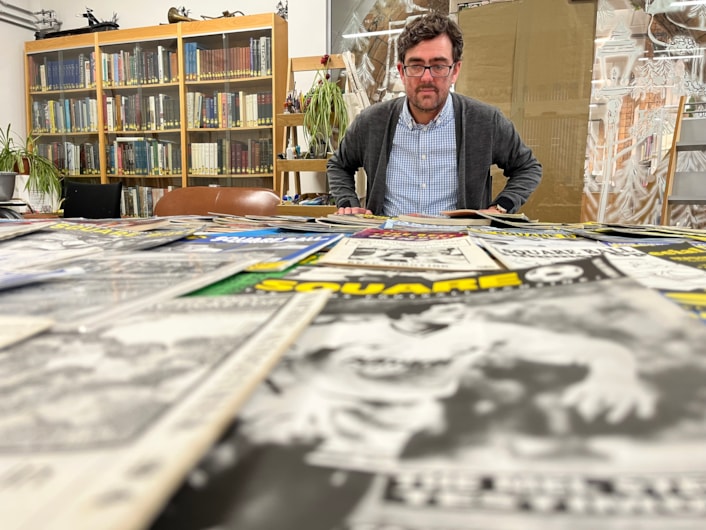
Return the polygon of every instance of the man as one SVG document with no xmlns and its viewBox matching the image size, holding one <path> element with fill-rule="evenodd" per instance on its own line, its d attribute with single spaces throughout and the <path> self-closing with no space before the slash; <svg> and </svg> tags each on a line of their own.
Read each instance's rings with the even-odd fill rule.
<svg viewBox="0 0 706 530">
<path fill-rule="evenodd" d="M 407 96 L 376 104 L 364 110 L 350 126 L 337 151 L 328 162 L 327 177 L 340 214 L 371 213 L 378 215 L 395 216 L 405 213 L 421 213 L 436 215 L 442 211 L 463 208 L 479 209 L 493 213 L 517 212 L 540 182 L 542 168 L 508 119 L 497 108 L 449 91 L 459 75 L 463 48 L 463 38 L 459 26 L 447 17 L 434 13 L 416 18 L 407 25 L 398 40 L 398 70 Z M 367 174 L 367 208 L 361 208 L 355 189 L 354 174 L 362 166 Z M 493 199 L 490 167 L 494 164 L 503 169 L 507 182 L 504 189 Z"/>
</svg>

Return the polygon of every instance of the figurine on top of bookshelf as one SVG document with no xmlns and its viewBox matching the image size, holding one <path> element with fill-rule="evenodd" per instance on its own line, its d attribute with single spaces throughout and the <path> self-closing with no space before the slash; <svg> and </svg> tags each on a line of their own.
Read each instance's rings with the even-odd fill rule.
<svg viewBox="0 0 706 530">
<path fill-rule="evenodd" d="M 177 7 L 170 7 L 168 11 L 168 23 L 186 22 L 191 21 L 196 21 L 196 19 L 189 17 L 189 11 L 183 6 Z"/>
<path fill-rule="evenodd" d="M 118 15 L 114 12 L 110 21 L 99 21 L 93 14 L 93 9 L 86 7 L 85 12 L 80 15 L 76 15 L 88 19 L 88 26 L 59 31 L 47 32 L 40 31 L 35 33 L 35 38 L 38 39 L 61 37 L 89 33 L 101 31 L 105 31 L 118 29 L 119 25 L 117 23 Z"/>
<path fill-rule="evenodd" d="M 85 11 L 81 16 L 87 19 L 89 27 L 98 27 L 103 24 L 115 24 L 115 27 L 117 27 L 117 14 L 114 12 L 110 21 L 99 21 L 93 14 L 93 10 L 86 6 Z"/>
<path fill-rule="evenodd" d="M 189 11 L 183 6 L 177 7 L 170 7 L 168 11 L 168 22 L 171 23 L 195 21 L 199 19 L 190 18 Z M 201 15 L 201 19 L 206 20 L 233 17 L 237 15 L 245 16 L 244 12 L 238 10 L 234 11 L 230 11 L 226 10 L 219 16 L 214 17 L 206 15 Z"/>
<path fill-rule="evenodd" d="M 277 15 L 281 17 L 285 20 L 289 19 L 288 18 L 288 0 L 285 0 L 284 6 L 283 4 L 281 0 L 280 0 L 277 5 L 276 7 L 277 11 L 276 10 Z"/>
<path fill-rule="evenodd" d="M 227 11 L 223 11 L 221 16 L 213 17 L 208 16 L 206 15 L 202 15 L 202 18 L 206 19 L 223 18 L 233 17 L 237 15 L 244 16 L 245 16 L 244 12 L 238 10 L 234 11 L 230 11 L 226 10 Z"/>
</svg>

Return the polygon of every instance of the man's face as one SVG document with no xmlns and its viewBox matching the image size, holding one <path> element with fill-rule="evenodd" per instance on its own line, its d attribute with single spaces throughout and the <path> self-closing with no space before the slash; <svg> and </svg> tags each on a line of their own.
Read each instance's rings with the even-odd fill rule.
<svg viewBox="0 0 706 530">
<path fill-rule="evenodd" d="M 404 74 L 404 66 L 417 65 L 427 66 L 438 65 L 452 66 L 453 62 L 452 43 L 448 36 L 444 34 L 433 39 L 421 42 L 407 51 L 404 64 L 398 63 L 398 70 L 405 87 L 410 106 L 410 111 L 418 123 L 428 123 L 439 113 L 446 101 L 450 88 L 457 78 L 460 70 L 461 62 L 455 63 L 448 77 L 432 77 L 430 69 L 426 69 L 421 77 L 410 77 Z"/>
</svg>

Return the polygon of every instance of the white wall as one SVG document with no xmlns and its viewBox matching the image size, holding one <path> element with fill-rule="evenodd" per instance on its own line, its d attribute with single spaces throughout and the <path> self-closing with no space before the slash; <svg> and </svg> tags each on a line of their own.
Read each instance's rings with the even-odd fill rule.
<svg viewBox="0 0 706 530">
<path fill-rule="evenodd" d="M 202 15 L 215 17 L 221 15 L 223 11 L 241 11 L 247 15 L 276 11 L 278 0 L 210 0 L 206 2 L 194 2 L 190 5 L 172 0 L 123 0 L 114 3 L 102 2 L 88 3 L 84 0 L 6 0 L 5 3 L 35 11 L 40 9 L 55 10 L 57 19 L 63 22 L 62 29 L 71 29 L 86 26 L 88 21 L 82 16 L 87 5 L 93 9 L 93 14 L 100 20 L 110 20 L 115 12 L 118 16 L 117 23 L 121 29 L 155 25 L 167 23 L 168 8 L 184 5 L 190 10 L 189 16 L 200 19 Z M 23 49 L 25 41 L 34 40 L 34 32 L 0 21 L 0 48 L 2 52 L 0 63 L 0 127 L 5 128 L 9 122 L 22 135 L 26 134 L 25 95 Z M 323 54 L 326 50 L 327 0 L 289 0 L 289 56 L 299 56 Z M 15 12 L 0 5 L 0 11 Z"/>
<path fill-rule="evenodd" d="M 34 39 L 34 31 L 4 22 L 0 22 L 0 50 L 2 50 L 0 64 L 0 128 L 5 129 L 10 123 L 13 130 L 24 137 L 26 130 L 24 65 L 23 51 L 25 41 Z M 35 12 L 39 9 L 37 0 L 12 0 L 5 3 Z M 0 6 L 0 13 L 5 13 L 23 18 L 25 14 L 6 6 Z"/>
</svg>

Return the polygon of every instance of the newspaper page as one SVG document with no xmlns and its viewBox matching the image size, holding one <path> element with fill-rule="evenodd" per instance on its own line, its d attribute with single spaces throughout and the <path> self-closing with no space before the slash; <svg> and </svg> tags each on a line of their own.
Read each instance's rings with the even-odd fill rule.
<svg viewBox="0 0 706 530">
<path fill-rule="evenodd" d="M 496 270 L 502 268 L 482 248 L 466 237 L 455 237 L 427 240 L 405 240 L 362 238 L 347 238 L 340 241 L 319 260 L 319 264 L 327 264 L 362 267 L 459 271 Z"/>
<path fill-rule="evenodd" d="M 29 315 L 50 318 L 55 321 L 54 329 L 58 331 L 82 331 L 114 318 L 121 313 L 133 311 L 155 302 L 189 293 L 235 274 L 258 262 L 261 256 L 256 254 L 243 255 L 229 254 L 204 255 L 168 254 L 147 250 L 132 252 L 101 252 L 81 257 L 63 264 L 66 269 L 81 273 L 3 291 L 0 315 Z"/>
<path fill-rule="evenodd" d="M 190 528 L 287 528 L 367 530 L 495 529 L 702 529 L 706 518 L 706 454 L 704 450 L 706 390 L 706 328 L 659 295 L 619 273 L 603 256 L 589 259 L 506 272 L 518 280 L 510 285 L 464 293 L 441 290 L 429 296 L 334 296 L 269 377 L 270 385 L 260 386 L 241 412 L 237 428 L 203 460 L 198 470 L 209 477 L 185 485 L 153 528 L 179 529 L 179 521 L 188 518 Z M 216 457 L 227 453 L 233 456 L 227 463 Z"/>
<path fill-rule="evenodd" d="M 326 292 L 277 296 L 188 297 L 166 301 L 120 319 L 84 335 L 50 332 L 0 351 L 1 408 L 0 421 L 0 508 L 3 530 L 28 529 L 59 530 L 134 530 L 146 528 L 187 474 L 227 427 L 248 395 L 268 373 L 285 350 L 325 304 Z"/>
</svg>

